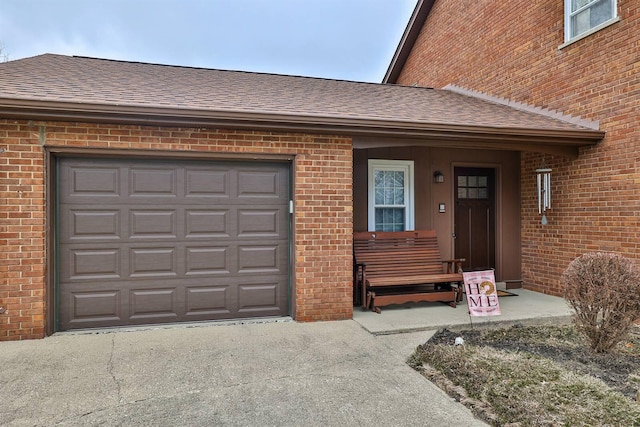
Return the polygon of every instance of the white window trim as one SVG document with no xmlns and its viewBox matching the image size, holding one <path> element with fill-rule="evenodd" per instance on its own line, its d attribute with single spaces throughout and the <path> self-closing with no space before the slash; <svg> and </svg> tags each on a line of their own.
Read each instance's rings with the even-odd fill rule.
<svg viewBox="0 0 640 427">
<path fill-rule="evenodd" d="M 597 32 L 603 29 L 620 21 L 619 16 L 613 19 L 597 26 L 586 32 L 581 34 L 557 47 L 559 51 L 560 50 L 591 35 L 592 34 Z"/>
<path fill-rule="evenodd" d="M 414 161 L 370 159 L 368 161 L 368 231 L 375 231 L 375 203 L 374 170 L 386 170 L 401 171 L 405 172 L 405 186 L 406 192 L 405 196 L 406 200 L 405 223 L 407 231 L 414 230 L 414 220 L 415 216 L 414 211 Z"/>
<path fill-rule="evenodd" d="M 561 49 L 596 32 L 597 32 L 615 23 L 620 21 L 617 9 L 617 0 L 612 0 L 612 5 L 614 12 L 614 16 L 610 19 L 594 27 L 583 33 L 571 38 L 571 0 L 564 0 L 564 28 L 565 42 L 557 48 Z"/>
</svg>

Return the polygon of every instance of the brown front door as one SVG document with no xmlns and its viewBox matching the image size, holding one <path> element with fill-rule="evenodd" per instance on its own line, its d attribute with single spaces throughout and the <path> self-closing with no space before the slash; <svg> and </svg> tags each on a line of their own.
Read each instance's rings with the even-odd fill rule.
<svg viewBox="0 0 640 427">
<path fill-rule="evenodd" d="M 467 271 L 482 270 L 495 268 L 495 168 L 479 168 L 455 167 L 455 257 L 467 259 L 463 264 L 463 270 Z"/>
<path fill-rule="evenodd" d="M 57 205 L 57 297 L 58 330 L 98 327 L 287 315 L 288 311 L 289 167 L 287 163 L 254 163 L 183 160 L 62 158 L 58 160 Z"/>
</svg>

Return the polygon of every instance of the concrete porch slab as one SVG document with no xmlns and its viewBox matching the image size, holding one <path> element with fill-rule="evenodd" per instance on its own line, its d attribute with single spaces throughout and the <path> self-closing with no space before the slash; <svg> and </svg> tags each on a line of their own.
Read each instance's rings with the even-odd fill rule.
<svg viewBox="0 0 640 427">
<path fill-rule="evenodd" d="M 369 332 L 375 335 L 380 335 L 433 330 L 444 328 L 453 329 L 464 329 L 481 326 L 507 326 L 513 324 L 535 324 L 565 323 L 570 321 L 572 311 L 564 299 L 524 289 L 512 289 L 508 291 L 518 296 L 499 297 L 499 302 L 502 314 L 498 316 L 480 317 L 469 317 L 466 299 L 455 308 L 442 303 L 413 303 L 383 307 L 380 315 L 369 310 L 364 311 L 359 307 L 354 307 L 353 319 Z"/>
</svg>

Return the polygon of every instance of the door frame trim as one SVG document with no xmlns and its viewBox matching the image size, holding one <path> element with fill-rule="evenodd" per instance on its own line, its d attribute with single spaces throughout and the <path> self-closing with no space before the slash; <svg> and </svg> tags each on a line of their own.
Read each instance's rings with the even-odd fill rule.
<svg viewBox="0 0 640 427">
<path fill-rule="evenodd" d="M 503 200 L 502 196 L 503 192 L 502 187 L 502 164 L 490 162 L 489 163 L 481 162 L 454 162 L 451 163 L 450 176 L 455 178 L 455 168 L 477 168 L 494 169 L 495 173 L 495 227 L 495 260 L 496 264 L 495 269 L 496 281 L 501 277 L 503 264 L 502 223 L 502 206 Z M 455 195 L 456 185 L 452 178 L 451 193 L 453 209 L 451 209 L 450 218 L 451 224 L 455 224 L 456 205 L 455 201 L 457 196 Z M 455 241 L 452 241 L 452 250 L 455 257 Z"/>
</svg>

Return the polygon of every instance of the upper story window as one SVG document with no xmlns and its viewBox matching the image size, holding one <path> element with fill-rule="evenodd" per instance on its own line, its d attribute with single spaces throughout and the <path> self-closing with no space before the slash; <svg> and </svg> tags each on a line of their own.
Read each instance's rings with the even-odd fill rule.
<svg viewBox="0 0 640 427">
<path fill-rule="evenodd" d="M 590 34 L 611 23 L 617 18 L 617 9 L 616 0 L 565 0 L 565 43 L 583 35 Z"/>
</svg>

